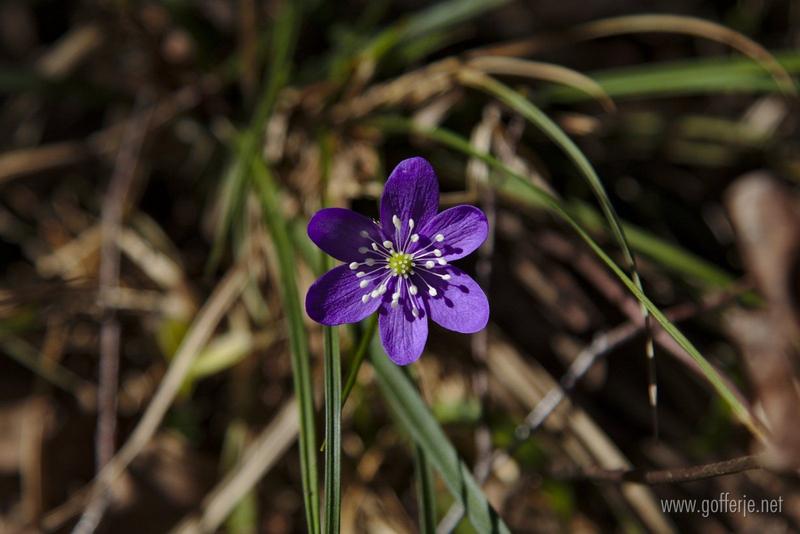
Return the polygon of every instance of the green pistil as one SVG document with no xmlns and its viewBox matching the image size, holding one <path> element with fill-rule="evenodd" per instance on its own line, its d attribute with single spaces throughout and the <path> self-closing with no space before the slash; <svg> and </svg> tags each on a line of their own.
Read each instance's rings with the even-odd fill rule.
<svg viewBox="0 0 800 534">
<path fill-rule="evenodd" d="M 388 261 L 388 266 L 393 273 L 399 276 L 405 275 L 410 273 L 413 267 L 413 261 L 411 255 L 401 252 L 392 252 L 392 253 Z"/>
</svg>

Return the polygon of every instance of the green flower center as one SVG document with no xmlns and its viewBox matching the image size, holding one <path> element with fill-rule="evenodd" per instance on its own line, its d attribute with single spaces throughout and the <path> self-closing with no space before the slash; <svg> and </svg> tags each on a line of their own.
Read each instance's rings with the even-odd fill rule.
<svg viewBox="0 0 800 534">
<path fill-rule="evenodd" d="M 403 252 L 392 252 L 388 260 L 388 266 L 393 273 L 400 276 L 408 274 L 412 271 L 413 265 L 413 261 L 412 256 Z"/>
</svg>

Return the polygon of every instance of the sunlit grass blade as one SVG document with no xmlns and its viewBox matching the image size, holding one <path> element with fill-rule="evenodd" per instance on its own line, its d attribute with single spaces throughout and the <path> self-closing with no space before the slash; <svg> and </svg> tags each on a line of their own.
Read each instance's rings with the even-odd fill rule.
<svg viewBox="0 0 800 534">
<path fill-rule="evenodd" d="M 489 154 L 475 150 L 466 139 L 450 131 L 440 128 L 432 128 L 415 125 L 409 121 L 401 118 L 385 118 L 377 122 L 385 132 L 396 131 L 416 134 L 435 141 L 467 155 L 482 160 L 501 173 L 502 177 L 496 177 L 492 186 L 498 187 L 497 179 L 516 181 L 528 189 L 530 195 L 536 198 L 536 205 L 545 208 L 568 224 L 644 306 L 652 316 L 664 329 L 694 360 L 712 387 L 728 405 L 736 417 L 758 438 L 763 441 L 765 437 L 764 430 L 748 409 L 725 384 L 716 370 L 685 336 L 646 296 L 631 279 L 597 243 L 581 225 L 562 205 L 560 201 L 541 189 Z"/>
<path fill-rule="evenodd" d="M 591 38 L 632 33 L 652 32 L 685 34 L 715 41 L 731 47 L 750 58 L 771 75 L 782 91 L 788 94 L 796 94 L 797 90 L 791 77 L 770 52 L 760 45 L 743 34 L 720 24 L 710 21 L 688 16 L 660 14 L 644 14 L 610 18 L 588 23 L 576 29 L 576 33 Z"/>
<path fill-rule="evenodd" d="M 461 73 L 460 79 L 469 86 L 484 90 L 518 112 L 546 135 L 564 151 L 580 171 L 596 196 L 614 237 L 622 250 L 627 269 L 633 282 L 643 295 L 644 291 L 637 269 L 635 258 L 630 248 L 622 225 L 599 177 L 586 156 L 561 128 L 541 110 L 522 95 L 487 75 L 476 73 L 467 69 Z M 658 436 L 657 397 L 655 355 L 648 309 L 642 305 L 641 310 L 644 318 L 646 331 L 645 350 L 648 366 L 648 396 L 651 409 L 654 435 Z"/>
<path fill-rule="evenodd" d="M 426 459 L 438 472 L 454 499 L 464 506 L 467 516 L 477 532 L 510 533 L 509 529 L 490 504 L 472 475 L 468 466 L 460 460 L 458 454 L 408 378 L 401 369 L 389 360 L 382 348 L 378 339 L 374 337 L 370 349 L 371 359 L 379 386 L 386 401 L 397 418 L 416 444 L 423 450 Z"/>
<path fill-rule="evenodd" d="M 606 111 L 615 111 L 616 107 L 613 101 L 598 83 L 590 77 L 579 72 L 559 65 L 511 57 L 499 56 L 480 56 L 469 60 L 465 66 L 488 74 L 516 76 L 557 83 L 579 91 L 599 101 Z"/>
<path fill-rule="evenodd" d="M 293 380 L 300 413 L 300 428 L 299 443 L 304 502 L 308 529 L 312 534 L 320 533 L 319 491 L 316 455 L 317 453 L 314 420 L 313 393 L 309 365 L 309 356 L 306 333 L 303 322 L 303 313 L 297 289 L 295 274 L 296 265 L 286 223 L 281 214 L 276 187 L 271 174 L 265 163 L 258 158 L 254 158 L 252 164 L 252 176 L 260 194 L 264 215 L 275 244 L 280 271 L 282 296 L 289 334 Z"/>
<path fill-rule="evenodd" d="M 776 82 L 756 64 L 744 58 L 697 59 L 649 64 L 589 73 L 590 77 L 597 82 L 610 97 L 617 99 L 637 97 L 662 97 L 686 94 L 698 94 L 714 92 L 736 93 L 750 93 L 773 92 L 780 89 Z M 587 100 L 588 96 L 584 92 L 562 86 L 554 86 L 545 88 L 536 95 L 540 101 L 568 103 Z M 794 51 L 776 53 L 776 59 L 787 72 L 796 75 L 800 70 L 800 54 Z"/>
<path fill-rule="evenodd" d="M 325 462 L 324 528 L 325 533 L 334 534 L 339 533 L 341 490 L 341 371 L 339 340 L 338 333 L 335 327 L 323 327 L 324 356 L 325 440 Z"/>
</svg>

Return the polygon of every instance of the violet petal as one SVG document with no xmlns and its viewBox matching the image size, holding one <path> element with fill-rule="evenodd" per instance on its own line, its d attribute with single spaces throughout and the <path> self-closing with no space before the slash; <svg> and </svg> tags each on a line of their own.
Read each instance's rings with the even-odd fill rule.
<svg viewBox="0 0 800 534">
<path fill-rule="evenodd" d="M 326 208 L 317 212 L 309 222 L 307 230 L 309 237 L 318 247 L 331 256 L 341 261 L 349 262 L 354 261 L 362 261 L 365 256 L 357 251 L 361 247 L 369 247 L 372 241 L 382 242 L 382 238 L 379 229 L 370 219 L 351 210 L 340 208 Z M 364 230 L 371 238 L 366 238 L 361 235 Z"/>
<path fill-rule="evenodd" d="M 466 256 L 478 248 L 485 240 L 488 234 L 488 222 L 484 213 L 479 209 L 470 205 L 460 205 L 448 209 L 438 214 L 425 225 L 418 233 L 425 238 L 420 240 L 419 247 L 424 247 L 440 233 L 445 238 L 438 247 L 442 250 L 443 256 L 447 261 L 457 260 Z"/>
<path fill-rule="evenodd" d="M 322 276 L 310 287 L 306 296 L 306 313 L 316 322 L 330 326 L 348 323 L 356 323 L 376 311 L 380 304 L 381 298 L 371 298 L 365 303 L 361 300 L 363 295 L 367 294 L 377 285 L 377 281 L 370 282 L 369 286 L 363 289 L 358 285 L 363 279 L 357 278 L 355 272 L 346 265 L 341 265 L 329 271 Z"/>
<path fill-rule="evenodd" d="M 395 236 L 397 231 L 393 223 L 393 217 L 397 216 L 402 224 L 399 241 L 404 242 L 406 237 L 409 233 L 408 219 L 414 219 L 415 228 L 421 228 L 432 218 L 436 215 L 438 209 L 439 195 L 438 180 L 432 167 L 428 161 L 420 157 L 415 157 L 401 161 L 394 169 L 386 182 L 380 205 L 380 214 L 383 231 L 386 236 Z"/>
<path fill-rule="evenodd" d="M 461 333 L 474 333 L 483 329 L 487 325 L 489 314 L 489 305 L 486 295 L 477 283 L 468 275 L 454 266 L 447 266 L 446 271 L 452 278 L 447 282 L 428 275 L 424 277 L 432 287 L 436 288 L 438 294 L 434 297 L 427 297 L 427 304 L 431 319 L 442 327 Z"/>
<path fill-rule="evenodd" d="M 417 360 L 422 353 L 428 336 L 428 320 L 424 313 L 415 318 L 409 309 L 404 306 L 392 307 L 388 303 L 379 310 L 379 328 L 382 344 L 389 358 L 398 365 L 407 365 Z"/>
</svg>

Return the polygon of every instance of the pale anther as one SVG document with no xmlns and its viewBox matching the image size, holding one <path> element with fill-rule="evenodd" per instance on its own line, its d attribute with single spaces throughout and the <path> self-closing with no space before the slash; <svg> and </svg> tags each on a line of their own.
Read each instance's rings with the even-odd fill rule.
<svg viewBox="0 0 800 534">
<path fill-rule="evenodd" d="M 413 309 L 412 310 L 412 315 L 416 318 L 420 317 L 419 316 L 419 313 L 417 309 L 415 308 Z"/>
<path fill-rule="evenodd" d="M 441 257 L 442 255 L 442 253 L 440 249 L 434 249 L 433 252 L 434 255 L 438 257 Z"/>
<path fill-rule="evenodd" d="M 393 224 L 395 227 L 395 228 L 399 230 L 401 227 L 401 222 L 398 216 L 397 215 L 393 215 L 392 220 Z"/>
<path fill-rule="evenodd" d="M 426 268 L 430 269 L 434 267 L 435 266 L 435 262 L 431 260 L 427 260 L 425 264 Z"/>
<path fill-rule="evenodd" d="M 435 288 L 431 287 L 428 292 L 430 296 L 435 297 L 437 294 L 437 292 Z"/>
<path fill-rule="evenodd" d="M 359 247 L 358 252 L 361 254 L 366 254 L 368 251 L 367 247 Z"/>
<path fill-rule="evenodd" d="M 447 262 L 445 258 L 439 258 L 438 261 L 439 265 L 441 265 L 443 266 L 447 264 Z"/>
<path fill-rule="evenodd" d="M 409 288 L 411 295 L 417 295 L 418 291 L 418 290 L 417 286 L 413 285 L 412 284 Z"/>
<path fill-rule="evenodd" d="M 359 278 L 366 276 L 367 273 L 362 271 L 361 272 L 357 272 L 356 275 Z"/>
<path fill-rule="evenodd" d="M 383 242 L 383 246 L 388 249 L 394 248 L 393 247 L 393 243 L 391 241 L 387 240 L 386 240 L 384 241 Z"/>
<path fill-rule="evenodd" d="M 444 241 L 444 235 L 442 234 L 438 234 L 435 236 L 435 240 L 438 242 L 440 242 Z"/>
<path fill-rule="evenodd" d="M 409 219 L 409 228 L 412 229 L 414 228 L 414 221 L 413 219 Z"/>
<path fill-rule="evenodd" d="M 362 303 L 366 304 L 368 301 L 370 297 L 370 295 L 368 294 L 364 294 L 361 299 Z"/>
<path fill-rule="evenodd" d="M 369 281 L 367 280 L 362 280 L 359 285 L 360 288 L 366 288 L 369 283 Z"/>
<path fill-rule="evenodd" d="M 442 276 L 443 281 L 444 280 L 447 281 L 451 279 L 451 275 L 447 274 L 446 274 Z"/>
<path fill-rule="evenodd" d="M 360 231 L 360 236 L 364 238 L 369 238 L 369 232 L 365 231 L 367 230 L 364 230 Z"/>
<path fill-rule="evenodd" d="M 376 261 L 372 258 L 368 258 L 365 260 L 365 264 L 368 266 L 373 266 L 375 262 Z"/>
<path fill-rule="evenodd" d="M 412 234 L 410 238 L 411 242 L 417 242 L 419 239 L 419 235 L 417 234 Z"/>
<path fill-rule="evenodd" d="M 358 268 L 359 264 L 358 262 L 352 262 L 349 264 L 349 268 L 352 270 L 356 270 Z"/>
</svg>

